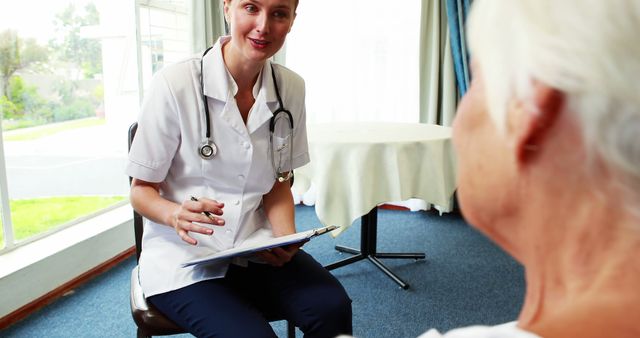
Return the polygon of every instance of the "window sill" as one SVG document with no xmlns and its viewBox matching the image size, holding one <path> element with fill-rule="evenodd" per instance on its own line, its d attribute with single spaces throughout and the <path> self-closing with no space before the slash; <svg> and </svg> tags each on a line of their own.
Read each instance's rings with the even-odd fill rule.
<svg viewBox="0 0 640 338">
<path fill-rule="evenodd" d="M 127 204 L 41 239 L 25 245 L 0 255 L 0 290 L 12 292 L 3 292 L 3 300 L 0 304 L 0 319 L 47 294 L 55 289 L 131 248 L 134 244 L 132 213 L 131 206 Z"/>
</svg>

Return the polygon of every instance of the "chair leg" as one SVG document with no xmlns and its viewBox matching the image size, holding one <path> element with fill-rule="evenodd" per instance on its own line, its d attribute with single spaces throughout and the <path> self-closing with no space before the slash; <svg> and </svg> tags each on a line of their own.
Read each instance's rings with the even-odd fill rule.
<svg viewBox="0 0 640 338">
<path fill-rule="evenodd" d="M 151 338 L 151 336 L 149 336 L 143 333 L 141 329 L 139 328 L 137 328 L 137 338 Z"/>
<path fill-rule="evenodd" d="M 291 321 L 287 320 L 287 337 L 290 338 L 295 338 L 295 326 Z"/>
</svg>

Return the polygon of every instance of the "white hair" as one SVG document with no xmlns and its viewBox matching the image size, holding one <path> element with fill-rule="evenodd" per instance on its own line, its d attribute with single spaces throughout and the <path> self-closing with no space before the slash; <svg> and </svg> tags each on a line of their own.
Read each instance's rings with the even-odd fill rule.
<svg viewBox="0 0 640 338">
<path fill-rule="evenodd" d="M 620 180 L 637 202 L 640 197 L 640 0 L 475 0 L 468 23 L 469 44 L 473 59 L 482 70 L 490 113 L 500 129 L 504 130 L 507 108 L 511 100 L 516 98 L 531 102 L 533 79 L 564 92 L 570 110 L 580 122 L 588 150 L 602 159 L 607 166 L 617 172 Z M 637 205 L 632 207 L 640 211 Z"/>
</svg>

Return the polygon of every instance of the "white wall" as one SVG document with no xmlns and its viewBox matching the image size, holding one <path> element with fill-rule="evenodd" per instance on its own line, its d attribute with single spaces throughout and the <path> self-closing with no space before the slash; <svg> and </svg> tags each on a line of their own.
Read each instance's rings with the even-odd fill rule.
<svg viewBox="0 0 640 338">
<path fill-rule="evenodd" d="M 88 271 L 134 246 L 132 210 L 128 204 L 39 240 L 11 251 L 0 256 L 0 290 L 2 290 L 2 300 L 0 304 L 0 318 L 5 316 L 43 296 Z"/>
</svg>

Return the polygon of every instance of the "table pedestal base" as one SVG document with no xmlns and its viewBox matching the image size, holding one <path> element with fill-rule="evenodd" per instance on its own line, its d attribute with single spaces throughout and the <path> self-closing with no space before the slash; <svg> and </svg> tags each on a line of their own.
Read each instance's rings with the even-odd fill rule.
<svg viewBox="0 0 640 338">
<path fill-rule="evenodd" d="M 377 240 L 377 207 L 374 207 L 368 214 L 361 217 L 361 239 L 360 250 L 338 245 L 334 246 L 337 251 L 353 254 L 354 256 L 335 262 L 324 267 L 328 270 L 332 270 L 361 260 L 367 259 L 398 284 L 403 289 L 408 289 L 409 285 L 401 279 L 380 261 L 379 258 L 408 259 L 425 259 L 425 253 L 378 253 L 376 248 Z"/>
</svg>

